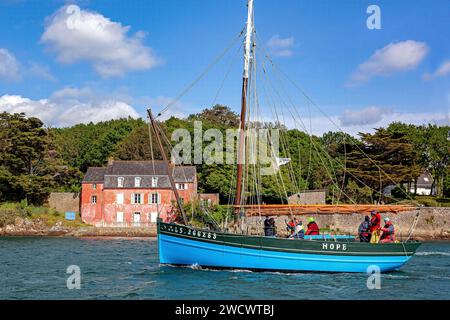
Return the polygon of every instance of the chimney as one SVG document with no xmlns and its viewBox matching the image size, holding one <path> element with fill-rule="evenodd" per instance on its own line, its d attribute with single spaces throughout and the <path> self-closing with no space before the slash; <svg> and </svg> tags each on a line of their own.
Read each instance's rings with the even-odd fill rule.
<svg viewBox="0 0 450 320">
<path fill-rule="evenodd" d="M 109 157 L 108 160 L 108 166 L 112 166 L 114 162 L 114 157 Z"/>
</svg>

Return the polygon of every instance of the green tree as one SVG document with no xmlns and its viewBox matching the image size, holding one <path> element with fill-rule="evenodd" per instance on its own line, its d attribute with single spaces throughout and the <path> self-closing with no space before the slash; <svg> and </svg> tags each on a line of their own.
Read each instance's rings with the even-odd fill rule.
<svg viewBox="0 0 450 320">
<path fill-rule="evenodd" d="M 25 199 L 30 203 L 37 204 L 41 204 L 55 186 L 54 177 L 58 175 L 59 163 L 56 152 L 52 148 L 51 140 L 47 130 L 43 125 L 42 121 L 34 117 L 26 118 L 24 114 L 16 114 L 0 113 L 0 126 L 2 129 L 0 135 L 1 144 L 0 155 L 0 181 L 2 181 L 1 195 L 3 200 L 19 201 Z"/>
<path fill-rule="evenodd" d="M 355 177 L 359 184 L 363 183 L 374 190 L 374 195 L 388 185 L 392 184 L 409 183 L 418 177 L 421 169 L 417 161 L 416 150 L 404 132 L 391 132 L 382 128 L 378 128 L 374 134 L 364 133 L 360 133 L 363 146 L 356 147 L 351 145 L 347 146 L 347 170 Z"/>
<path fill-rule="evenodd" d="M 228 107 L 223 105 L 218 104 L 210 108 L 205 109 L 201 112 L 197 114 L 190 115 L 187 120 L 194 121 L 205 121 L 210 123 L 216 125 L 217 128 L 235 128 L 239 127 L 239 120 L 240 122 L 239 116 Z"/>
<path fill-rule="evenodd" d="M 424 145 L 426 146 L 425 151 L 425 163 L 427 163 L 433 176 L 438 198 L 444 196 L 444 184 L 448 170 L 450 159 L 450 126 L 444 126 L 440 127 L 436 125 L 430 125 L 426 128 L 424 137 L 426 142 Z"/>
</svg>

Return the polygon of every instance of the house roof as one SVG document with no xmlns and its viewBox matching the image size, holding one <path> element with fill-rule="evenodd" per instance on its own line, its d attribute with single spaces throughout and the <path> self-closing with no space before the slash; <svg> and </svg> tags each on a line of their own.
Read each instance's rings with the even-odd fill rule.
<svg viewBox="0 0 450 320">
<path fill-rule="evenodd" d="M 425 171 L 419 177 L 417 181 L 417 185 L 418 187 L 427 188 L 431 188 L 434 180 L 430 173 Z"/>
<path fill-rule="evenodd" d="M 89 168 L 88 168 L 87 172 L 84 177 L 83 182 L 84 183 L 94 183 L 96 182 L 101 183 L 104 181 L 104 177 L 106 169 L 106 167 L 91 167 Z"/>
<path fill-rule="evenodd" d="M 157 176 L 158 178 L 158 188 L 170 188 L 170 183 L 166 171 L 165 163 L 162 161 L 114 161 L 106 167 L 102 168 L 89 168 L 82 182 L 105 182 L 105 188 L 110 188 L 117 187 L 117 177 L 124 177 L 124 188 L 129 188 L 134 187 L 134 177 L 141 177 L 141 188 L 151 187 L 152 183 L 151 181 L 152 177 Z M 194 182 L 196 178 L 196 170 L 195 166 L 174 166 L 172 174 L 176 183 L 177 182 Z"/>
</svg>

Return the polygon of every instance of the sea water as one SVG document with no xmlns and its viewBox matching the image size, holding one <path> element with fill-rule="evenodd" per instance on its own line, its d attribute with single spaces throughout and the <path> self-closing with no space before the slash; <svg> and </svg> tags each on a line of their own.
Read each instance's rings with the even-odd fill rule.
<svg viewBox="0 0 450 320">
<path fill-rule="evenodd" d="M 182 267 L 160 266 L 158 262 L 156 239 L 102 238 L 21 238 L 0 238 L 0 299 L 268 299 L 450 299 L 450 242 L 432 242 L 423 244 L 413 258 L 399 271 L 381 275 L 381 289 L 368 289 L 368 274 L 285 273 L 271 272 L 251 272 L 244 270 L 221 271 L 204 269 L 199 266 Z M 74 270 L 79 268 L 79 290 L 74 285 Z"/>
</svg>

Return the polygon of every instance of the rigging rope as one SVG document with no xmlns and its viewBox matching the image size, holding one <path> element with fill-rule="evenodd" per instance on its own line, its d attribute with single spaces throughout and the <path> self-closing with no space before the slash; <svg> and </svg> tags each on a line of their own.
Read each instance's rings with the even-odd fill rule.
<svg viewBox="0 0 450 320">
<path fill-rule="evenodd" d="M 309 132 L 301 119 L 301 117 L 298 113 L 297 107 L 295 107 L 289 94 L 287 94 L 288 99 L 291 103 L 296 114 L 297 114 L 302 126 L 305 131 L 309 133 L 312 143 L 317 152 L 317 148 L 312 138 L 312 132 Z M 345 172 L 349 174 L 356 180 L 365 186 L 376 192 L 378 191 L 369 186 L 349 171 L 347 170 L 346 165 L 342 165 L 339 161 L 335 160 L 337 164 L 343 168 Z M 273 68 L 277 70 L 282 75 L 287 78 L 287 76 L 278 68 L 276 66 L 267 54 L 265 54 L 266 59 L 269 61 Z M 324 147 L 319 144 L 319 146 L 323 151 L 326 156 L 331 165 L 333 160 Z M 308 108 L 310 103 L 314 105 L 318 108 L 318 106 L 305 94 L 301 91 L 309 103 L 308 104 Z M 357 144 L 353 144 L 370 160 L 373 161 L 368 155 L 361 150 Z M 399 202 L 391 196 L 385 196 L 391 198 L 395 202 Z M 379 166 L 375 164 L 378 169 L 384 173 L 384 172 Z M 397 185 L 395 181 L 394 181 L 385 173 L 391 181 Z M 338 127 L 339 131 L 345 133 Z M 279 93 L 278 96 L 282 99 L 281 95 Z M 294 122 L 296 118 L 293 115 Z M 296 89 L 301 90 L 301 87 Z M 332 167 L 333 171 L 334 171 L 333 165 Z M 332 123 L 337 126 L 334 122 Z M 320 110 L 322 113 L 324 111 Z M 336 177 L 336 173 L 334 172 L 334 173 Z M 289 80 L 292 82 L 292 80 L 288 79 Z M 278 81 L 279 83 L 282 81 Z M 311 123 L 311 116 L 310 121 Z M 331 119 L 328 120 L 332 121 Z"/>
<path fill-rule="evenodd" d="M 213 60 L 213 62 L 208 65 L 203 72 L 180 93 L 175 99 L 170 102 L 159 112 L 155 118 L 156 119 L 166 112 L 166 111 L 174 105 L 186 94 L 213 68 L 225 55 L 232 47 L 237 41 L 244 33 L 245 28 L 241 30 L 241 32 L 235 37 L 234 37 L 230 44 Z"/>
</svg>

